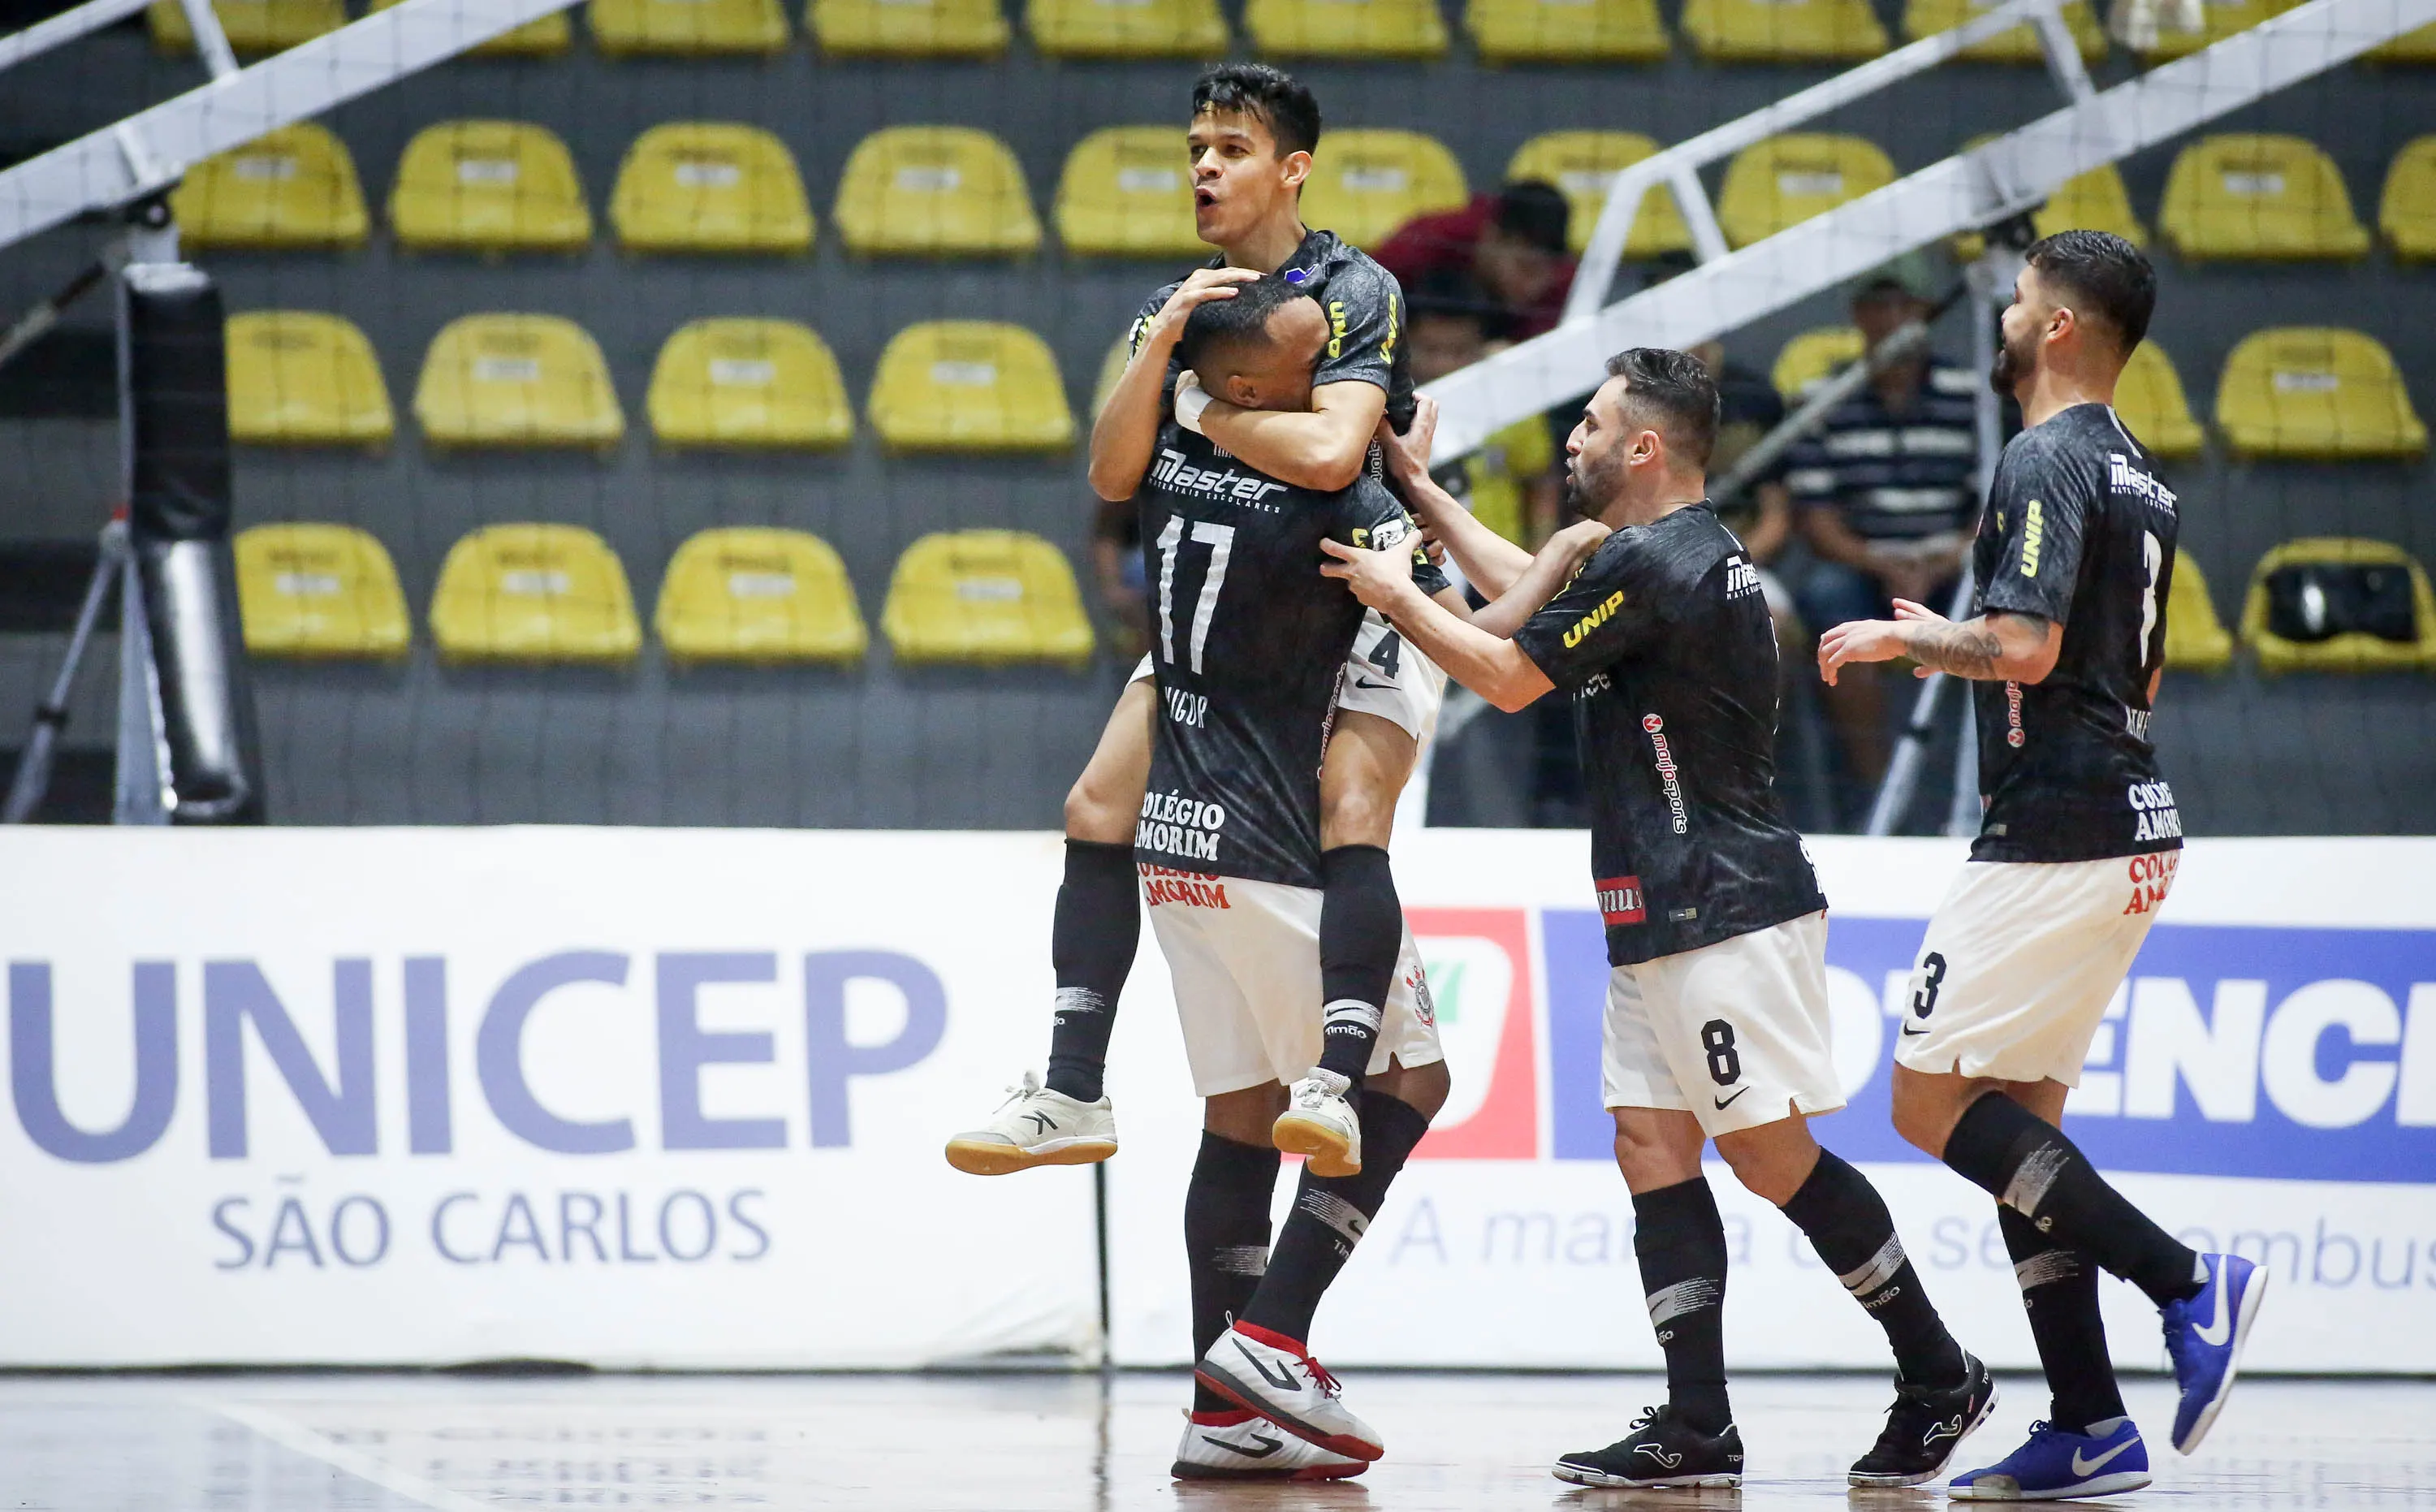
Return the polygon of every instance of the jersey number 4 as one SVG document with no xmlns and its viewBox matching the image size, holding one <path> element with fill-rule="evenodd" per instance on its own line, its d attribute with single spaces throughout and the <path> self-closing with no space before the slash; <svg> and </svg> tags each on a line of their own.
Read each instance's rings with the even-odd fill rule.
<svg viewBox="0 0 2436 1512">
<path fill-rule="evenodd" d="M 1236 528 L 1204 521 L 1191 522 L 1191 541 L 1211 548 L 1196 603 L 1188 606 L 1185 631 L 1189 643 L 1189 667 L 1195 674 L 1203 670 L 1204 649 L 1227 571 Z M 1158 592 L 1160 659 L 1171 664 L 1176 662 L 1174 592 L 1176 568 L 1185 543 L 1186 520 L 1172 515 L 1155 543 L 1159 553 Z"/>
</svg>

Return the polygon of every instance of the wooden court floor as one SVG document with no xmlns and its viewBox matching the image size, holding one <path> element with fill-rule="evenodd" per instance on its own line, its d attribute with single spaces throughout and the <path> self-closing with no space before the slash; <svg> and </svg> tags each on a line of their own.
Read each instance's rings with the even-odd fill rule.
<svg viewBox="0 0 2436 1512">
<path fill-rule="evenodd" d="M 1348 1380 L 1348 1400 L 1384 1433 L 1390 1454 L 1359 1481 L 1311 1486 L 1177 1486 L 1166 1474 L 1181 1429 L 1182 1374 L 525 1378 L 337 1376 L 0 1377 L 0 1508 L 261 1512 L 572 1507 L 1059 1509 L 1307 1509 L 1311 1512 L 1498 1512 L 1510 1508 L 1844 1508 L 1899 1512 L 1948 1504 L 1934 1491 L 1847 1492 L 1841 1469 L 1873 1435 L 1888 1393 L 1882 1382 L 1852 1377 L 1747 1377 L 1735 1387 L 1750 1477 L 1740 1492 L 1611 1492 L 1567 1487 L 1546 1473 L 1557 1452 L 1609 1442 L 1661 1385 L 1651 1377 L 1367 1373 Z M 2182 1461 L 2160 1444 L 2171 1412 L 2166 1386 L 2150 1378 L 2126 1383 L 2133 1414 L 2156 1437 L 2156 1486 L 2100 1505 L 2168 1509 L 2436 1508 L 2436 1382 L 2245 1381 L 2198 1458 Z M 2034 1380 L 2007 1377 L 1996 1416 L 1959 1456 L 1973 1466 L 2003 1456 L 2044 1405 Z"/>
</svg>

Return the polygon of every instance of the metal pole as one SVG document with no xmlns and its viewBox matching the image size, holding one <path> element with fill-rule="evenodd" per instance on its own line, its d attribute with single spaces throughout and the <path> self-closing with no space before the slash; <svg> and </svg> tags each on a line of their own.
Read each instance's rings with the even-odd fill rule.
<svg viewBox="0 0 2436 1512">
<path fill-rule="evenodd" d="M 69 721 L 70 701 L 84 656 L 127 559 L 128 527 L 123 519 L 114 519 L 103 530 L 96 569 L 78 612 L 63 659 L 46 699 L 38 706 L 26 746 L 21 756 L 0 815 L 0 826 L 28 824 L 46 795 L 52 777 L 57 745 Z"/>
</svg>

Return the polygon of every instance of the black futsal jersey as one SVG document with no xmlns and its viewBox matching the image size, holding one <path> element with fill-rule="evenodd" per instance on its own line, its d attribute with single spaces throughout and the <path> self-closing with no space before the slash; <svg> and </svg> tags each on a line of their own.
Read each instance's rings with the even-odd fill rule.
<svg viewBox="0 0 2436 1512">
<path fill-rule="evenodd" d="M 1403 339 L 1405 314 L 1403 294 L 1394 275 L 1330 231 L 1310 230 L 1294 253 L 1276 270 L 1319 303 L 1329 321 L 1329 339 L 1314 368 L 1314 386 L 1348 381 L 1368 381 L 1387 391 L 1386 414 L 1400 434 L 1409 425 L 1415 407 L 1413 379 Z M 1129 350 L 1137 349 L 1149 323 L 1183 281 L 1163 285 L 1145 304 L 1127 336 Z M 1182 364 L 1172 356 L 1165 383 L 1169 393 Z M 1374 446 L 1371 472 L 1380 477 L 1380 461 Z M 1205 267 L 1225 268 L 1223 257 L 1213 257 Z"/>
<path fill-rule="evenodd" d="M 2102 859 L 2180 848 L 2183 823 L 2148 736 L 2150 680 L 2163 663 L 2168 597 L 2178 533 L 2177 496 L 2156 478 L 2151 460 L 2109 407 L 2094 403 L 2071 407 L 2014 437 L 2002 455 L 1975 546 L 1975 613 L 2020 612 L 2063 625 L 2060 652 L 2051 672 L 2038 684 L 1974 682 L 1984 817 L 1974 860 L 2057 862 Z"/>
<path fill-rule="evenodd" d="M 1592 866 L 1611 965 L 1626 965 L 1714 944 L 1826 908 L 1810 862 L 1773 790 L 1773 756 L 1779 670 L 1775 634 L 1755 567 L 1740 543 L 1705 502 L 1677 510 L 1650 526 L 1620 529 L 1604 541 L 1567 587 L 1521 627 L 1515 640 L 1557 687 L 1570 689 L 1592 816 Z"/>
<path fill-rule="evenodd" d="M 1323 536 L 1356 546 L 1383 547 L 1418 538 L 1401 506 L 1383 485 L 1366 477 L 1333 494 L 1297 489 L 1251 471 L 1206 439 L 1169 423 L 1138 495 L 1158 703 L 1151 772 L 1134 840 L 1139 860 L 1197 873 L 1308 887 L 1320 887 L 1318 776 L 1342 670 L 1365 611 L 1344 583 L 1321 575 Z M 1429 593 L 1447 586 L 1443 576 L 1417 562 L 1416 578 Z"/>
</svg>

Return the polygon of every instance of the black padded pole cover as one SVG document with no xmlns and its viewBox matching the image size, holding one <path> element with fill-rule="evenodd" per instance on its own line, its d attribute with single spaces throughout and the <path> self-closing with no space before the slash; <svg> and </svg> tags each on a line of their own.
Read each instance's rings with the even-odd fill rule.
<svg viewBox="0 0 2436 1512">
<path fill-rule="evenodd" d="M 259 824 L 266 819 L 254 707 L 242 642 L 230 535 L 233 508 L 221 295 L 200 269 L 183 264 L 130 265 L 121 281 L 121 391 L 131 534 L 152 643 L 168 756 L 173 822 L 184 824 Z"/>
</svg>

